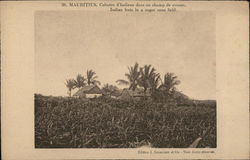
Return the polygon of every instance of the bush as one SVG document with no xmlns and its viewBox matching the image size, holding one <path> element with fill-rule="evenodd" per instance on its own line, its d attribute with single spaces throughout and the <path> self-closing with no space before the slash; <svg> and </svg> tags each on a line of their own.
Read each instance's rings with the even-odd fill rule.
<svg viewBox="0 0 250 160">
<path fill-rule="evenodd" d="M 117 100 L 109 98 L 98 98 L 86 101 L 80 99 L 57 97 L 48 97 L 37 95 L 35 97 L 35 147 L 38 148 L 128 148 L 137 147 L 144 142 L 150 142 L 153 147 L 166 148 L 184 148 L 189 146 L 194 140 L 203 135 L 202 139 L 198 147 L 216 147 L 216 107 L 196 106 L 178 106 L 161 103 L 155 103 L 151 101 L 131 101 Z"/>
</svg>

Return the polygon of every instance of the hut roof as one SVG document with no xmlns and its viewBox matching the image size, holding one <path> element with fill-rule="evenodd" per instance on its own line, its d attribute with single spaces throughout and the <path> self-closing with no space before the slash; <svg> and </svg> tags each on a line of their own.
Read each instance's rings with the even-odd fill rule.
<svg viewBox="0 0 250 160">
<path fill-rule="evenodd" d="M 84 94 L 102 94 L 102 92 L 100 88 L 98 86 L 94 85 L 88 85 L 90 86 L 85 86 L 79 89 L 73 96 L 82 96 Z"/>
<path fill-rule="evenodd" d="M 119 97 L 117 96 L 120 96 L 122 94 L 122 90 L 117 90 L 113 92 L 112 91 L 111 96 Z"/>
</svg>

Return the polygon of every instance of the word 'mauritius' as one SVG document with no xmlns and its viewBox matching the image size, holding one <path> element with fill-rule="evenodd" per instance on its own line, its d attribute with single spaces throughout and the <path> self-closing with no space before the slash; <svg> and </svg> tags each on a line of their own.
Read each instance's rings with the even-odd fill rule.
<svg viewBox="0 0 250 160">
<path fill-rule="evenodd" d="M 72 3 L 74 2 L 68 4 L 70 5 L 68 6 L 73 7 L 96 7 L 99 6 L 95 3 L 90 3 L 86 2 L 82 3 Z"/>
</svg>

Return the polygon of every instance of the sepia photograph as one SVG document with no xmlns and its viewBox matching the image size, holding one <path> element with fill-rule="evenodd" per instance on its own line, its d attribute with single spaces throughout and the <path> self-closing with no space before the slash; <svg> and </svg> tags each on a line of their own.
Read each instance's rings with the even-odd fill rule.
<svg viewBox="0 0 250 160">
<path fill-rule="evenodd" d="M 76 1 L 25 1 L 21 2 L 7 1 L 0 1 L 1 35 L 1 158 L 8 160 L 23 160 L 32 159 L 36 160 L 87 159 L 216 159 L 220 160 L 231 159 L 249 159 L 249 31 L 249 10 L 248 3 L 244 1 L 159 1 L 155 0 L 137 1 L 86 0 Z"/>
<path fill-rule="evenodd" d="M 179 148 L 216 148 L 216 82 L 215 71 L 216 67 L 215 28 L 215 13 L 207 11 L 183 12 L 160 14 L 154 14 L 140 13 L 136 14 L 120 13 L 112 14 L 108 12 L 74 11 L 35 11 L 35 93 L 34 97 L 35 111 L 35 148 Z"/>
</svg>

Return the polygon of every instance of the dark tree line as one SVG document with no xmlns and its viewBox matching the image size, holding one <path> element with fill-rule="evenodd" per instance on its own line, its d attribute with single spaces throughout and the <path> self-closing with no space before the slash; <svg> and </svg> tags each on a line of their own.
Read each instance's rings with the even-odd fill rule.
<svg viewBox="0 0 250 160">
<path fill-rule="evenodd" d="M 86 77 L 82 76 L 84 75 L 78 74 L 76 77 L 76 79 L 67 79 L 65 83 L 66 87 L 68 88 L 68 93 L 70 97 L 71 95 L 71 91 L 76 88 L 80 89 L 81 88 L 88 85 L 99 85 L 101 84 L 100 81 L 96 80 L 98 77 L 94 71 L 92 70 L 87 70 L 86 75 Z"/>
<path fill-rule="evenodd" d="M 145 65 L 141 68 L 138 63 L 135 63 L 134 66 L 129 66 L 128 69 L 128 73 L 125 73 L 125 75 L 126 79 L 120 79 L 115 82 L 119 85 L 128 85 L 128 89 L 134 91 L 138 88 L 143 88 L 144 94 L 149 91 L 153 99 L 158 101 L 167 100 L 171 99 L 174 95 L 176 91 L 176 85 L 180 85 L 180 82 L 174 74 L 175 73 L 166 73 L 161 79 L 161 76 L 152 65 Z M 86 77 L 80 74 L 77 75 L 75 79 L 67 79 L 65 84 L 68 89 L 68 93 L 70 97 L 71 95 L 71 91 L 76 88 L 80 89 L 81 88 L 87 85 L 101 85 L 100 81 L 97 80 L 98 76 L 95 74 L 97 73 L 92 70 L 87 70 Z M 110 95 L 118 90 L 118 88 L 117 87 L 113 85 L 105 84 L 102 89 L 104 92 Z"/>
<path fill-rule="evenodd" d="M 157 73 L 155 68 L 150 65 L 144 65 L 143 67 L 139 67 L 139 63 L 135 63 L 135 65 L 133 66 L 128 67 L 128 73 L 125 73 L 126 80 L 121 79 L 116 81 L 119 84 L 128 85 L 130 89 L 134 91 L 136 88 L 141 87 L 144 89 L 144 93 L 149 90 L 151 93 L 152 97 L 156 100 L 165 100 L 169 99 L 173 97 L 176 90 L 175 86 L 180 84 L 180 82 L 174 74 L 175 73 L 166 73 L 162 79 L 159 73 Z"/>
</svg>

